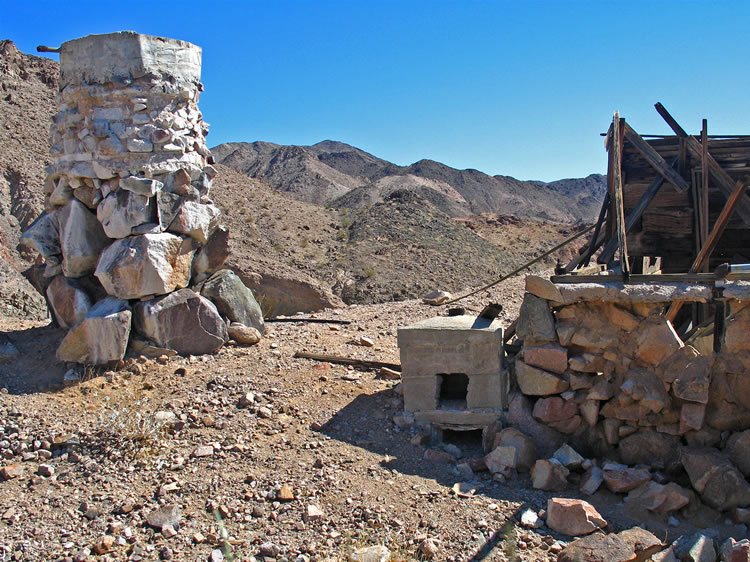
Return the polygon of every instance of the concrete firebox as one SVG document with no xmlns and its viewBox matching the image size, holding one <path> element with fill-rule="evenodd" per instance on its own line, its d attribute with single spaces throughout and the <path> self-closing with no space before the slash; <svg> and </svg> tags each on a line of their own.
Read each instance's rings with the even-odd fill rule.
<svg viewBox="0 0 750 562">
<path fill-rule="evenodd" d="M 413 413 L 417 421 L 427 422 L 439 429 L 469 430 L 482 428 L 496 420 L 507 406 L 508 378 L 503 359 L 503 329 L 500 321 L 464 315 L 432 318 L 398 329 L 398 343 L 400 350 L 404 404 L 405 410 Z"/>
</svg>

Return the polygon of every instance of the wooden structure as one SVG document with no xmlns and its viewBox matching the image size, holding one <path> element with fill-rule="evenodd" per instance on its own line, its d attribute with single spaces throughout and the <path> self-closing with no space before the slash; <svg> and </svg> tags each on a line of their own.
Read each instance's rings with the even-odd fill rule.
<svg viewBox="0 0 750 562">
<path fill-rule="evenodd" d="M 706 119 L 699 135 L 689 135 L 660 103 L 655 107 L 676 134 L 671 136 L 639 135 L 617 112 L 606 135 L 606 146 L 608 153 L 608 192 L 590 242 L 565 269 L 566 274 L 590 274 L 603 267 L 614 269 L 626 279 L 630 274 L 710 272 L 721 263 L 750 263 L 750 200 L 746 189 L 750 182 L 750 136 L 708 135 Z M 597 251 L 599 268 L 591 266 Z"/>
</svg>

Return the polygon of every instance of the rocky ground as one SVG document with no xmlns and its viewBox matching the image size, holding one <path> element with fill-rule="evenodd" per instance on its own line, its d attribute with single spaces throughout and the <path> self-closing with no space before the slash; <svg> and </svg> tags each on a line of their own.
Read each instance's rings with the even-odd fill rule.
<svg viewBox="0 0 750 562">
<path fill-rule="evenodd" d="M 547 528 L 531 529 L 519 525 L 523 509 L 543 510 L 552 496 L 579 497 L 575 488 L 556 494 L 534 490 L 525 474 L 504 482 L 493 481 L 486 471 L 467 476 L 453 462 L 443 463 L 418 428 L 405 424 L 397 381 L 375 370 L 293 358 L 296 351 L 336 354 L 355 358 L 397 363 L 396 328 L 442 312 L 415 300 L 385 305 L 358 305 L 318 313 L 314 316 L 352 324 L 269 323 L 263 341 L 252 347 L 227 346 L 216 356 L 151 359 L 132 357 L 120 371 L 81 371 L 82 381 L 64 387 L 65 366 L 50 359 L 63 331 L 38 323 L 5 321 L 1 327 L 21 352 L 20 360 L 0 366 L 0 453 L 3 457 L 0 488 L 0 556 L 14 560 L 214 560 L 231 559 L 304 560 L 345 559 L 358 548 L 385 546 L 396 561 L 423 558 L 433 551 L 437 560 L 553 560 L 571 539 Z M 704 520 L 698 512 L 692 521 L 640 521 L 623 510 L 622 497 L 602 490 L 591 500 L 615 532 L 641 523 L 663 533 L 662 541 L 709 525 L 719 528 L 722 538 L 743 531 Z M 502 317 L 506 324 L 518 314 L 523 279 L 517 278 L 462 303 L 471 314 L 489 301 L 504 302 Z M 478 442 L 456 442 L 464 457 L 481 454 Z M 454 484 L 470 481 L 468 498 L 455 494 Z M 372 339 L 373 347 L 362 345 L 362 337 Z"/>
</svg>

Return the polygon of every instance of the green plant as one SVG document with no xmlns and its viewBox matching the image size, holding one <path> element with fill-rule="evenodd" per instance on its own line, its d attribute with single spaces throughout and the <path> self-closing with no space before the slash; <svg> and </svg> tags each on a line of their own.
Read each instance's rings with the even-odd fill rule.
<svg viewBox="0 0 750 562">
<path fill-rule="evenodd" d="M 348 240 L 348 234 L 346 230 L 339 230 L 336 235 L 337 239 L 341 241 L 345 241 Z"/>
<path fill-rule="evenodd" d="M 376 272 L 375 268 L 370 266 L 371 267 L 366 267 L 362 269 L 362 274 L 364 278 L 370 278 L 374 276 L 375 276 Z"/>
</svg>

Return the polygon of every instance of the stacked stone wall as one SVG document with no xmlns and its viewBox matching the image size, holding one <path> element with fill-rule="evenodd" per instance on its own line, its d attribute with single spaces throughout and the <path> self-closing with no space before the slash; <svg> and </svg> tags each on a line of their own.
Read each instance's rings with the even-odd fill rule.
<svg viewBox="0 0 750 562">
<path fill-rule="evenodd" d="M 61 48 L 61 74 L 58 108 L 50 130 L 52 164 L 47 168 L 45 212 L 22 236 L 22 243 L 39 251 L 44 263 L 42 286 L 58 325 L 69 330 L 57 353 L 60 360 L 101 364 L 122 359 L 132 329 L 159 347 L 190 353 L 216 352 L 228 339 L 228 324 L 238 316 L 262 331 L 262 315 L 250 291 L 221 268 L 228 256 L 228 231 L 220 225 L 220 212 L 209 196 L 215 172 L 205 140 L 209 130 L 199 109 L 201 48 L 176 40 L 122 32 L 106 35 L 90 36 L 64 43 Z M 215 274 L 214 293 L 233 293 L 229 300 L 241 309 L 218 309 L 212 300 L 201 294 L 203 282 Z"/>
</svg>

